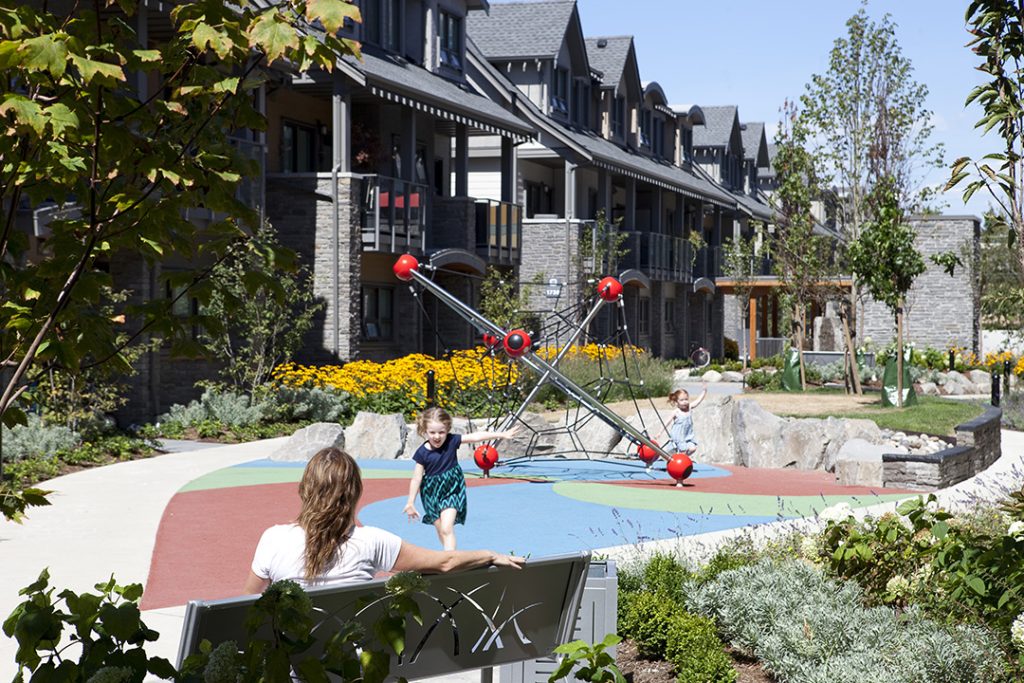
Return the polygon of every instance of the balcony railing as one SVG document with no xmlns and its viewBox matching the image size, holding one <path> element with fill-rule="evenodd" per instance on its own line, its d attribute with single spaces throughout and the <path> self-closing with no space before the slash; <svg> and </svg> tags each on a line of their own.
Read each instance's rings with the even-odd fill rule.
<svg viewBox="0 0 1024 683">
<path fill-rule="evenodd" d="M 648 232 L 625 231 L 626 238 L 622 248 L 629 251 L 620 259 L 620 268 L 636 268 L 655 280 L 684 281 L 690 274 L 689 244 L 683 238 Z"/>
<path fill-rule="evenodd" d="M 514 265 L 519 263 L 520 257 L 522 226 L 522 207 L 517 204 L 493 200 L 478 200 L 475 204 L 475 231 L 476 253 L 490 262 L 505 265 Z"/>
<path fill-rule="evenodd" d="M 721 263 L 721 247 L 716 246 L 714 247 L 704 247 L 699 250 L 694 264 L 693 273 L 693 278 L 706 277 L 712 279 L 722 276 Z"/>
<path fill-rule="evenodd" d="M 425 242 L 427 186 L 412 182 L 380 175 L 366 175 L 361 177 L 360 212 L 363 250 L 400 253 L 410 250 L 424 251 Z"/>
</svg>

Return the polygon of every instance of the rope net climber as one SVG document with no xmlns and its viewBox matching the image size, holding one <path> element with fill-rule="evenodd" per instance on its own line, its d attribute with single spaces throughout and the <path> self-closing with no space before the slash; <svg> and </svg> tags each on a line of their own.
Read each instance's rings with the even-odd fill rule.
<svg viewBox="0 0 1024 683">
<path fill-rule="evenodd" d="M 504 330 L 449 294 L 434 279 L 442 270 L 425 268 L 431 275 L 424 275 L 418 262 L 407 254 L 394 265 L 398 279 L 410 281 L 411 291 L 441 348 L 449 349 L 421 296 L 427 290 L 480 331 L 481 345 L 474 351 L 446 352 L 452 373 L 437 385 L 436 401 L 454 413 L 474 417 L 472 429 L 504 430 L 518 423 L 521 433 L 513 441 L 500 444 L 500 457 L 491 444 L 479 447 L 474 458 L 485 474 L 494 467 L 515 469 L 518 465 L 535 460 L 617 458 L 622 465 L 649 472 L 658 457 L 666 461 L 668 473 L 680 483 L 692 470 L 692 464 L 684 454 L 668 454 L 652 439 L 667 428 L 652 396 L 643 379 L 644 351 L 631 340 L 621 282 L 606 277 L 595 286 L 593 295 L 556 310 L 529 312 L 529 329 Z M 546 419 L 528 409 L 536 405 L 559 408 L 545 412 Z M 466 361 L 475 356 L 476 364 Z"/>
</svg>

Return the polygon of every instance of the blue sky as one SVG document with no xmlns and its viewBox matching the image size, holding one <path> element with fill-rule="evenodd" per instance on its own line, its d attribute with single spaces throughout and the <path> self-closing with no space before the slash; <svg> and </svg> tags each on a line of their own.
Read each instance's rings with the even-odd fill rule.
<svg viewBox="0 0 1024 683">
<path fill-rule="evenodd" d="M 741 121 L 764 121 L 774 133 L 782 102 L 800 96 L 812 74 L 825 72 L 833 40 L 846 33 L 845 21 L 860 8 L 860 0 L 719 0 L 705 3 L 688 0 L 577 0 L 585 35 L 634 35 L 642 81 L 658 80 L 671 102 L 710 105 L 738 104 Z M 969 37 L 963 24 L 967 0 L 871 0 L 866 11 L 877 20 L 888 12 L 897 25 L 897 40 L 915 68 L 915 79 L 929 87 L 927 107 L 934 112 L 934 139 L 945 144 L 946 163 L 964 154 L 979 157 L 998 148 L 999 140 L 993 133 L 983 138 L 973 125 L 981 116 L 980 106 L 963 107 L 967 94 L 983 77 L 973 69 L 979 60 L 964 46 Z M 945 214 L 981 214 L 990 203 L 981 191 L 965 206 L 957 189 L 943 195 Z M 930 184 L 945 183 L 947 171 L 935 171 L 925 179 Z"/>
</svg>

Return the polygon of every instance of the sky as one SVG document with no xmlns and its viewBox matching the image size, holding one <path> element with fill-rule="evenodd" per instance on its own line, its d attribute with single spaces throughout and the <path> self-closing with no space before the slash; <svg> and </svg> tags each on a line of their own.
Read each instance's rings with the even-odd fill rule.
<svg viewBox="0 0 1024 683">
<path fill-rule="evenodd" d="M 846 35 L 846 20 L 860 8 L 860 0 L 722 0 L 697 2 L 693 0 L 577 0 L 585 36 L 633 35 L 642 81 L 658 81 L 672 104 L 737 105 L 741 121 L 763 121 L 768 128 L 769 142 L 777 128 L 783 101 L 800 97 L 812 75 L 827 71 L 829 53 L 836 38 Z M 968 48 L 964 17 L 967 0 L 869 0 L 866 12 L 877 21 L 888 12 L 897 26 L 896 39 L 914 67 L 914 79 L 930 89 L 925 107 L 933 112 L 933 140 L 945 144 L 946 168 L 933 170 L 921 182 L 941 186 L 948 178 L 948 165 L 959 156 L 980 157 L 999 148 L 1000 140 L 993 132 L 984 137 L 973 126 L 983 113 L 977 104 L 965 107 L 964 101 L 973 87 L 984 80 L 974 67 L 981 62 Z M 971 214 L 981 216 L 990 201 L 980 190 L 965 206 L 959 187 L 941 195 L 943 213 L 953 215 Z"/>
</svg>

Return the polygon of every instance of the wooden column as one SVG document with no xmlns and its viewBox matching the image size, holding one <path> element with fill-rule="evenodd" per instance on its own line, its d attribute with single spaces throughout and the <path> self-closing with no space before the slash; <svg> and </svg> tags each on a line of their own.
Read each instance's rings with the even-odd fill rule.
<svg viewBox="0 0 1024 683">
<path fill-rule="evenodd" d="M 749 334 L 748 353 L 751 360 L 755 359 L 757 356 L 756 344 L 757 336 L 757 299 L 752 290 L 749 296 Z"/>
</svg>

